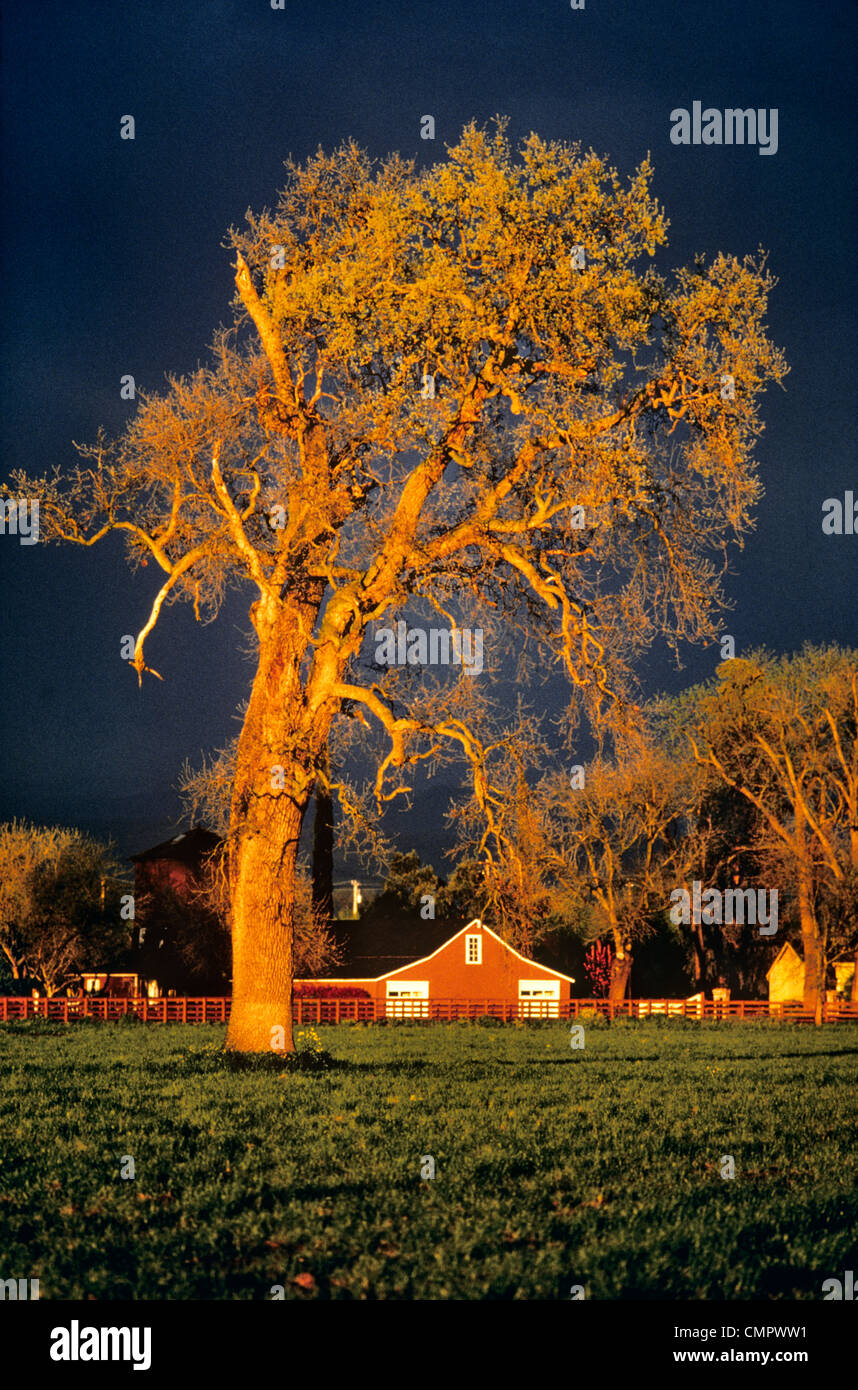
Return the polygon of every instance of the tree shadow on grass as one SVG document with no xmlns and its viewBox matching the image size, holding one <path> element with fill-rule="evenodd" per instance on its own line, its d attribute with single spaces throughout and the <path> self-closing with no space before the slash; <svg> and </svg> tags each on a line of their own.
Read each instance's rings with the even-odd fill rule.
<svg viewBox="0 0 858 1390">
<path fill-rule="evenodd" d="M 326 1052 L 303 1050 L 283 1054 L 275 1052 L 257 1053 L 244 1053 L 224 1050 L 219 1045 L 198 1051 L 194 1049 L 173 1057 L 150 1060 L 148 1069 L 167 1077 L 197 1077 L 238 1074 L 290 1076 L 301 1074 L 321 1075 L 350 1071 L 353 1065 L 349 1060 L 336 1058 Z"/>
<path fill-rule="evenodd" d="M 385 1203 L 392 1193 L 415 1193 L 427 1184 L 415 1173 L 414 1179 L 403 1179 L 399 1180 L 386 1178 L 375 1181 L 309 1184 L 299 1188 L 290 1189 L 288 1193 L 289 1200 L 332 1202 L 339 1198 L 348 1197 L 377 1201 L 381 1211 L 385 1211 Z"/>
<path fill-rule="evenodd" d="M 594 1052 L 590 1049 L 579 1049 L 575 1055 L 544 1058 L 519 1058 L 499 1057 L 492 1059 L 492 1064 L 527 1066 L 555 1066 L 597 1061 L 603 1064 L 613 1063 L 624 1065 L 673 1060 L 674 1054 L 665 1053 L 625 1056 Z M 742 1054 L 717 1055 L 714 1060 L 719 1064 L 737 1061 L 776 1061 L 782 1059 L 798 1059 L 806 1062 L 831 1057 L 858 1055 L 858 1047 L 831 1051 L 809 1052 L 765 1052 Z M 696 1058 L 683 1057 L 683 1061 L 711 1062 L 714 1054 L 702 1053 Z"/>
<path fill-rule="evenodd" d="M 339 1059 L 324 1051 L 320 1052 L 301 1050 L 283 1054 L 274 1052 L 262 1053 L 247 1053 L 219 1050 L 218 1051 L 185 1057 L 183 1061 L 190 1070 L 204 1072 L 208 1070 L 218 1072 L 288 1075 L 295 1074 L 322 1074 L 352 1070 L 353 1064 L 347 1059 Z"/>
<path fill-rule="evenodd" d="M 370 1059 L 351 1060 L 347 1063 L 351 1071 L 369 1073 L 383 1073 L 397 1075 L 407 1075 L 412 1073 L 445 1072 L 458 1063 L 455 1058 L 441 1060 L 407 1059 L 394 1059 L 374 1061 Z"/>
<path fill-rule="evenodd" d="M 768 1061 L 789 1060 L 801 1060 L 806 1062 L 818 1059 L 843 1056 L 858 1055 L 858 1047 L 846 1047 L 838 1049 L 827 1049 L 823 1051 L 805 1051 L 789 1052 L 779 1051 L 767 1052 L 761 1051 L 748 1054 L 719 1054 L 713 1058 L 719 1064 L 737 1061 Z M 700 1060 L 710 1060 L 714 1054 L 701 1054 Z"/>
</svg>

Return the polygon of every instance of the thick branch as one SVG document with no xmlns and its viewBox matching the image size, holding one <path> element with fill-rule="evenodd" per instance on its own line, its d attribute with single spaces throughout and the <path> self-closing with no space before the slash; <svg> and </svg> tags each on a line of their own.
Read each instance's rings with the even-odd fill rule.
<svg viewBox="0 0 858 1390">
<path fill-rule="evenodd" d="M 142 673 L 147 671 L 161 680 L 163 679 L 157 671 L 146 666 L 143 655 L 143 648 L 145 640 L 157 623 L 163 603 L 176 583 L 205 552 L 205 547 L 201 546 L 189 552 L 172 568 L 169 578 L 156 595 L 148 621 L 136 638 L 134 660 L 131 662 L 138 674 L 138 684 L 142 686 Z"/>
<path fill-rule="evenodd" d="M 243 557 L 266 605 L 272 604 L 277 597 L 263 569 L 259 553 L 247 538 L 242 522 L 242 518 L 230 496 L 222 475 L 219 464 L 220 443 L 215 448 L 212 458 L 212 478 L 215 491 L 222 504 L 236 548 Z M 248 509 L 242 515 L 247 518 Z"/>
</svg>

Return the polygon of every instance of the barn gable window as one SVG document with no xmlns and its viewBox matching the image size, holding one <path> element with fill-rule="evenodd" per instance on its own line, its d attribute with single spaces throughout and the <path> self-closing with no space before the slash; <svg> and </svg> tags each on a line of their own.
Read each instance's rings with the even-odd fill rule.
<svg viewBox="0 0 858 1390">
<path fill-rule="evenodd" d="M 478 964 L 482 963 L 482 940 L 481 935 L 476 934 L 466 936 L 466 963 L 473 964 Z"/>
</svg>

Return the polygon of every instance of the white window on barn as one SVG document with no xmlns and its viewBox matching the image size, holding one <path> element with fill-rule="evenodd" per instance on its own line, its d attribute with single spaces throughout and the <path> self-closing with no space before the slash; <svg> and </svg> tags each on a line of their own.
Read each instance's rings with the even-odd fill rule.
<svg viewBox="0 0 858 1390">
<path fill-rule="evenodd" d="M 560 981 L 547 979 L 535 980 L 519 979 L 519 1016 L 524 1017 L 557 1017 L 559 1013 Z"/>
<path fill-rule="evenodd" d="M 470 934 L 466 936 L 466 963 L 471 964 L 482 964 L 482 937 L 478 934 Z"/>
</svg>

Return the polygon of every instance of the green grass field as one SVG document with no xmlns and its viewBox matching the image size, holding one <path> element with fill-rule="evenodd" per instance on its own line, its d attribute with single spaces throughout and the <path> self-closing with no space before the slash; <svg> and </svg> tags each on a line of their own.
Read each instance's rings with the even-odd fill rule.
<svg viewBox="0 0 858 1390">
<path fill-rule="evenodd" d="M 245 1069 L 220 1054 L 223 1027 L 21 1023 L 0 1027 L 0 1278 L 39 1278 L 42 1299 L 271 1299 L 272 1285 L 284 1285 L 286 1299 L 567 1299 L 576 1284 L 592 1299 L 821 1299 L 821 1281 L 855 1267 L 858 1220 L 858 1031 L 849 1025 L 707 1024 L 651 1021 L 586 1024 L 584 1050 L 571 1050 L 569 1024 L 340 1026 L 317 1030 L 337 1064 L 328 1071 L 283 1070 L 274 1056 Z M 425 1154 L 436 1160 L 435 1180 L 419 1176 Z M 119 1177 L 124 1154 L 135 1160 L 134 1179 Z M 734 1157 L 736 1178 L 721 1177 L 721 1159 Z"/>
</svg>

